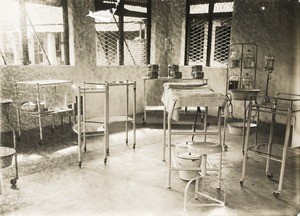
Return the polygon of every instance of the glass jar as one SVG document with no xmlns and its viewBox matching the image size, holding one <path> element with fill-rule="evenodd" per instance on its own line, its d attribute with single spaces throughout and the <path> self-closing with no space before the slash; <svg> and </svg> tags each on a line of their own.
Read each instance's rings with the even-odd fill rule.
<svg viewBox="0 0 300 216">
<path fill-rule="evenodd" d="M 228 88 L 229 90 L 232 89 L 237 89 L 239 84 L 239 76 L 237 74 L 233 74 L 229 76 L 229 81 L 228 85 L 229 84 Z"/>
<path fill-rule="evenodd" d="M 264 61 L 265 65 L 265 69 L 268 70 L 274 70 L 274 60 L 275 62 L 274 56 L 268 55 L 269 56 L 265 56 Z"/>
<path fill-rule="evenodd" d="M 255 64 L 255 56 L 254 52 L 249 49 L 245 52 L 244 51 L 243 66 L 245 69 L 254 68 Z"/>
<path fill-rule="evenodd" d="M 231 49 L 231 54 L 229 60 L 230 58 L 230 67 L 233 68 L 238 68 L 240 64 L 240 59 L 241 59 L 239 54 L 239 50 L 237 50 L 233 49 L 232 51 Z"/>
<path fill-rule="evenodd" d="M 253 89 L 253 78 L 250 74 L 249 76 L 249 73 L 246 73 L 242 78 L 242 85 L 243 89 Z"/>
</svg>

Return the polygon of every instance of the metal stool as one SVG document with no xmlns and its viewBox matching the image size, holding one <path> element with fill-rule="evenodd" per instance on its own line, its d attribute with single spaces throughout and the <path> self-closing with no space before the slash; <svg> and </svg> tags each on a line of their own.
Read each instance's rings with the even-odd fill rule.
<svg viewBox="0 0 300 216">
<path fill-rule="evenodd" d="M 185 188 L 184 197 L 184 211 L 186 211 L 187 203 L 194 195 L 195 199 L 198 199 L 198 196 L 201 196 L 212 201 L 214 201 L 214 203 L 200 203 L 196 205 L 201 206 L 223 206 L 225 205 L 226 193 L 226 189 L 224 184 L 221 180 L 222 160 L 222 154 L 223 150 L 221 145 L 216 143 L 210 142 L 193 142 L 189 144 L 187 148 L 189 152 L 199 155 L 202 155 L 201 172 L 201 176 L 196 177 L 190 180 L 187 184 Z M 203 181 L 207 179 L 212 180 L 217 180 L 218 184 L 217 189 L 219 192 L 222 184 L 222 186 L 224 190 L 224 195 L 223 200 L 218 199 L 206 194 L 202 193 L 199 189 L 199 180 L 202 179 Z M 207 155 L 210 154 L 219 154 L 219 163 L 217 167 L 213 168 L 214 167 L 208 168 L 207 165 Z M 188 190 L 192 182 L 194 182 L 195 180 L 195 190 L 193 194 L 189 197 L 187 197 Z M 218 171 L 218 177 L 217 179 L 213 177 L 206 176 L 206 171 Z"/>
</svg>

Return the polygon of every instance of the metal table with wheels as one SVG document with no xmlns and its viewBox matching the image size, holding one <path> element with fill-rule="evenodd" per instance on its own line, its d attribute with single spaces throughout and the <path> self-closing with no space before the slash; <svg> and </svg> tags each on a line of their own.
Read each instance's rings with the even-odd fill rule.
<svg viewBox="0 0 300 216">
<path fill-rule="evenodd" d="M 104 146 L 104 164 L 108 163 L 107 162 L 107 157 L 109 154 L 109 136 L 110 132 L 109 128 L 111 124 L 118 123 L 125 123 L 126 141 L 125 141 L 128 146 L 128 123 L 132 123 L 133 135 L 133 149 L 135 149 L 136 145 L 136 82 L 132 82 L 127 80 L 127 81 L 98 82 L 84 82 L 82 87 L 78 87 L 77 96 L 78 100 L 77 104 L 78 116 L 78 120 L 77 124 L 72 128 L 78 135 L 78 155 L 79 167 L 83 166 L 82 165 L 82 156 L 81 152 L 82 144 L 82 138 L 84 145 L 84 151 L 86 151 L 86 137 L 104 134 L 105 143 Z M 86 114 L 86 103 L 85 99 L 87 94 L 96 94 L 98 93 L 104 95 L 104 116 L 95 118 L 87 119 Z M 118 87 L 125 87 L 125 101 L 126 99 L 125 108 L 125 115 L 110 116 L 110 89 Z M 129 88 L 132 87 L 132 96 L 131 98 L 133 102 L 132 109 L 132 117 L 129 116 Z M 82 111 L 83 116 L 79 115 Z"/>
<path fill-rule="evenodd" d="M 239 184 L 243 185 L 245 180 L 248 155 L 252 155 L 266 159 L 266 165 L 265 172 L 268 178 L 273 178 L 273 175 L 270 171 L 270 165 L 271 161 L 276 161 L 281 163 L 279 181 L 278 189 L 272 193 L 277 199 L 282 191 L 285 169 L 287 158 L 287 153 L 289 148 L 294 146 L 289 146 L 291 127 L 294 122 L 294 129 L 296 122 L 296 115 L 300 113 L 300 95 L 295 94 L 283 93 L 279 93 L 274 97 L 268 97 L 266 100 L 259 104 L 253 104 L 253 102 L 250 103 L 248 109 L 248 116 L 251 116 L 253 111 L 257 111 L 257 122 L 259 122 L 260 114 L 262 112 L 271 114 L 272 117 L 270 129 L 269 140 L 267 144 L 258 144 L 256 138 L 253 145 L 250 145 L 249 139 L 251 118 L 248 118 L 247 123 L 244 152 L 243 166 L 242 173 L 242 177 Z M 285 133 L 284 142 L 282 146 L 282 152 L 281 156 L 278 156 L 273 153 L 274 143 L 273 136 L 276 123 L 276 116 L 282 116 L 286 117 L 286 126 Z M 293 152 L 299 155 L 299 150 L 298 153 L 294 148 Z M 264 147 L 267 147 L 265 151 L 263 151 Z"/>
<path fill-rule="evenodd" d="M 69 116 L 69 123 L 73 112 L 72 108 L 68 107 L 68 97 L 67 87 L 71 86 L 73 82 L 72 80 L 50 80 L 40 80 L 24 81 L 16 82 L 15 87 L 15 93 L 18 100 L 17 108 L 18 126 L 19 138 L 21 138 L 21 115 L 25 115 L 39 118 L 38 119 L 39 131 L 39 144 L 42 144 L 43 138 L 43 118 L 47 116 L 52 116 L 52 127 L 51 132 L 53 135 L 55 126 L 54 117 L 56 115 L 61 117 L 61 124 L 63 116 Z M 61 94 L 58 90 L 62 90 Z M 49 94 L 53 92 L 53 95 Z"/>
</svg>

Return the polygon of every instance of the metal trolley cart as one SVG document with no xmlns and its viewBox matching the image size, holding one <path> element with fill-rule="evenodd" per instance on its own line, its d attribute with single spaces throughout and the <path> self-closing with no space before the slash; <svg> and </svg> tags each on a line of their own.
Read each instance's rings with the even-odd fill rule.
<svg viewBox="0 0 300 216">
<path fill-rule="evenodd" d="M 5 99 L 7 100 L 0 100 L 0 109 L 1 115 L 4 115 L 7 122 L 12 131 L 13 135 L 13 148 L 0 146 L 0 168 L 1 170 L 8 167 L 12 164 L 13 157 L 14 157 L 15 167 L 15 178 L 11 179 L 10 183 L 11 183 L 13 189 L 14 187 L 15 189 L 18 178 L 18 173 L 17 154 L 16 135 L 16 133 L 13 125 L 11 121 L 10 120 L 9 114 L 11 105 L 13 101 L 9 99 Z M 1 185 L 2 173 L 0 173 L 0 195 L 2 194 Z"/>
<path fill-rule="evenodd" d="M 254 155 L 259 157 L 266 158 L 266 167 L 265 171 L 268 178 L 272 178 L 273 174 L 270 171 L 270 165 L 271 161 L 276 161 L 281 163 L 278 189 L 272 193 L 277 199 L 282 191 L 285 168 L 287 157 L 287 152 L 289 147 L 290 133 L 293 120 L 296 114 L 300 112 L 300 95 L 295 94 L 283 93 L 279 93 L 274 97 L 268 96 L 267 100 L 266 100 L 259 104 L 253 104 L 253 102 L 250 103 L 248 109 L 248 116 L 251 116 L 253 111 L 257 111 L 257 122 L 259 122 L 260 114 L 261 112 L 268 113 L 272 115 L 272 119 L 270 129 L 269 140 L 267 145 L 261 144 L 260 146 L 257 142 L 257 134 L 253 145 L 250 146 L 249 142 L 250 128 L 251 118 L 248 118 L 247 123 L 246 135 L 245 140 L 243 166 L 242 173 L 242 177 L 239 184 L 243 185 L 245 180 L 246 170 L 247 161 L 248 155 Z M 276 115 L 285 116 L 286 118 L 286 127 L 284 141 L 282 148 L 282 155 L 280 156 L 275 155 L 273 151 L 273 137 L 276 120 Z M 267 147 L 265 152 L 263 150 L 265 145 Z"/>
<path fill-rule="evenodd" d="M 68 107 L 67 98 L 67 86 L 71 86 L 73 82 L 72 80 L 36 80 L 32 81 L 22 81 L 15 84 L 16 97 L 20 100 L 21 93 L 25 95 L 29 98 L 34 96 L 34 93 L 36 94 L 35 100 L 26 102 L 29 104 L 19 103 L 17 107 L 17 111 L 19 134 L 19 139 L 21 136 L 21 124 L 20 115 L 22 114 L 32 116 L 38 118 L 40 137 L 39 144 L 41 144 L 43 140 L 43 131 L 42 118 L 51 115 L 52 117 L 52 128 L 51 133 L 53 133 L 55 127 L 54 116 L 60 114 L 61 118 L 65 115 L 71 117 L 73 112 L 73 108 Z M 59 104 L 58 95 L 63 95 L 64 98 L 62 103 Z M 62 85 L 63 92 L 57 92 L 57 88 Z M 54 94 L 51 96 L 49 94 L 50 89 L 48 88 L 52 88 Z M 51 108 L 49 101 L 51 97 Z M 34 92 L 29 92 L 30 89 L 34 91 Z M 19 91 L 22 85 L 22 91 Z M 26 98 L 22 99 L 26 100 Z"/>
<path fill-rule="evenodd" d="M 125 123 L 126 139 L 126 144 L 128 144 L 128 123 L 132 123 L 133 131 L 133 149 L 135 149 L 136 145 L 136 82 L 126 81 L 114 81 L 110 82 L 84 82 L 82 87 L 78 87 L 77 94 L 78 101 L 77 104 L 78 116 L 78 120 L 77 124 L 72 128 L 78 135 L 78 155 L 79 167 L 83 166 L 82 165 L 82 140 L 84 145 L 84 151 L 86 151 L 86 137 L 104 134 L 105 139 L 104 152 L 104 164 L 108 163 L 107 162 L 107 157 L 109 154 L 109 126 L 114 123 Z M 126 87 L 126 115 L 110 116 L 110 105 L 109 101 L 110 97 L 110 89 L 114 87 Z M 86 114 L 86 94 L 97 94 L 99 93 L 104 95 L 104 116 L 97 118 L 87 119 Z M 132 87 L 132 98 L 133 102 L 132 111 L 132 117 L 129 117 L 129 87 Z M 83 116 L 81 117 L 80 112 Z"/>
</svg>

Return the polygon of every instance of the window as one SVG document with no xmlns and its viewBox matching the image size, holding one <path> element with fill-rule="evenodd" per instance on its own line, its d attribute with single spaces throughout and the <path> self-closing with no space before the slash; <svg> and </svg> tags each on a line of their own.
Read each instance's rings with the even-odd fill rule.
<svg viewBox="0 0 300 216">
<path fill-rule="evenodd" d="M 214 66 L 218 67 L 225 66 L 228 55 L 228 50 L 230 43 L 231 25 L 233 6 L 233 1 L 212 2 L 206 3 L 202 1 L 188 0 L 187 31 L 187 41 L 185 63 L 187 65 L 191 65 L 200 64 L 208 66 Z"/>
<path fill-rule="evenodd" d="M 121 0 L 120 2 L 111 0 L 112 1 L 104 1 L 100 4 L 96 5 L 96 11 L 99 11 L 109 9 L 116 7 L 117 8 L 111 20 L 107 21 L 98 21 L 95 18 L 95 25 L 97 40 L 96 44 L 97 50 L 96 49 L 97 57 L 97 65 L 145 65 L 149 63 L 150 24 L 148 4 L 146 0 L 125 1 Z"/>
<path fill-rule="evenodd" d="M 62 54 L 63 46 L 62 36 L 63 32 L 63 21 L 62 8 L 53 6 L 29 3 L 24 3 L 24 10 L 25 22 L 20 24 L 20 18 L 21 14 L 19 10 L 20 8 L 19 1 L 11 0 L 1 0 L 0 5 L 0 50 L 1 56 L 0 65 L 4 64 L 9 65 L 27 64 L 36 65 L 46 64 L 47 65 L 55 65 L 64 64 L 64 55 Z M 27 25 L 24 31 L 27 35 L 24 37 L 27 42 L 22 44 L 22 35 L 21 26 L 24 26 Z M 29 53 L 25 64 L 23 56 L 23 52 Z M 25 43 L 27 47 L 23 47 Z"/>
</svg>

